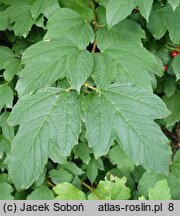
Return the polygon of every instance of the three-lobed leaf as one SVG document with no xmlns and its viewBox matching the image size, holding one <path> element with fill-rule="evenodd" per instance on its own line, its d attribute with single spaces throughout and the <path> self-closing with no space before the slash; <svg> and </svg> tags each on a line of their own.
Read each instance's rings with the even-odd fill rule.
<svg viewBox="0 0 180 216">
<path fill-rule="evenodd" d="M 64 77 L 67 77 L 74 88 L 79 92 L 81 86 L 87 79 L 90 75 L 92 71 L 93 63 L 93 59 L 89 52 L 85 50 L 81 50 L 75 45 L 70 41 L 65 38 L 58 39 L 44 40 L 39 42 L 35 44 L 30 47 L 23 53 L 22 62 L 26 67 L 19 73 L 20 78 L 17 84 L 16 88 L 19 94 L 25 94 L 29 92 L 33 93 L 35 91 L 40 88 L 46 89 L 50 86 L 57 80 Z"/>
<path fill-rule="evenodd" d="M 127 155 L 135 161 L 135 163 L 141 163 L 146 169 L 150 169 L 156 172 L 168 173 L 168 166 L 170 159 L 170 150 L 167 139 L 153 120 L 157 118 L 163 118 L 169 113 L 164 104 L 159 98 L 143 88 L 132 87 L 131 85 L 114 85 L 109 86 L 106 90 L 102 90 L 101 93 L 96 95 L 89 107 L 86 124 L 87 128 L 87 137 L 89 144 L 89 146 L 93 148 L 95 156 L 97 158 L 107 153 L 113 141 L 117 139 L 120 145 Z"/>
<path fill-rule="evenodd" d="M 141 45 L 142 43 L 141 39 L 144 38 L 145 38 L 145 33 L 141 27 L 135 22 L 131 20 L 127 19 L 125 19 L 116 25 L 111 28 L 109 28 L 105 26 L 101 28 L 98 29 L 96 33 L 96 41 L 99 49 L 102 50 L 106 48 L 110 47 L 115 44 L 119 42 L 134 42 Z"/>
<path fill-rule="evenodd" d="M 47 26 L 48 31 L 47 32 L 44 38 L 47 39 L 58 38 L 63 36 L 63 37 L 67 38 L 77 45 L 79 48 L 84 49 L 90 44 L 88 43 L 92 43 L 94 39 L 94 34 L 93 29 L 89 22 L 88 22 L 77 12 L 71 9 L 67 8 L 62 8 L 58 10 L 49 18 Z"/>
<path fill-rule="evenodd" d="M 92 76 L 98 88 L 103 88 L 109 83 L 113 81 L 124 84 L 131 83 L 148 89 L 152 89 L 152 85 L 151 82 L 153 73 L 161 76 L 163 72 L 162 68 L 162 64 L 156 59 L 154 55 L 144 48 L 138 44 L 133 42 L 120 42 L 116 44 L 112 44 L 108 45 L 104 43 L 97 40 L 97 47 L 100 43 L 101 49 L 101 53 L 97 53 L 95 56 L 95 64 Z"/>
<path fill-rule="evenodd" d="M 57 94 L 53 92 L 44 92 L 31 95 L 26 95 L 20 99 L 14 108 L 8 120 L 10 125 L 20 125 L 20 127 L 17 134 L 13 140 L 12 147 L 9 159 L 9 172 L 17 188 L 28 188 L 39 176 L 43 170 L 44 166 L 47 162 L 52 143 L 56 145 L 61 154 L 65 156 L 69 155 L 74 145 L 78 143 L 78 138 L 81 128 L 79 103 L 75 95 L 64 92 Z"/>
<path fill-rule="evenodd" d="M 180 18 L 180 6 L 177 7 L 175 11 L 173 11 L 172 7 L 169 5 L 166 6 L 158 9 L 153 9 L 151 12 L 149 19 L 149 23 L 148 21 L 147 26 L 148 27 L 150 31 L 156 39 L 161 39 L 159 38 L 163 37 L 167 30 L 168 30 L 170 38 L 173 42 L 173 43 L 180 44 L 180 34 L 178 26 L 179 26 Z M 176 19 L 176 23 L 175 21 Z"/>
</svg>

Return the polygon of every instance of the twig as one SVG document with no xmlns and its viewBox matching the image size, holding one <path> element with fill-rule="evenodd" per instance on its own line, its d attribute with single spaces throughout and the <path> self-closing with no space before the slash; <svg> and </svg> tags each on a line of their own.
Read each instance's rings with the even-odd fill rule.
<svg viewBox="0 0 180 216">
<path fill-rule="evenodd" d="M 87 188 L 100 200 L 102 200 L 99 196 L 95 191 L 95 189 L 84 182 L 82 180 L 81 184 L 83 185 Z"/>
<path fill-rule="evenodd" d="M 90 89 L 97 91 L 96 87 L 92 86 L 86 82 L 84 85 L 84 86 L 89 88 Z"/>
</svg>

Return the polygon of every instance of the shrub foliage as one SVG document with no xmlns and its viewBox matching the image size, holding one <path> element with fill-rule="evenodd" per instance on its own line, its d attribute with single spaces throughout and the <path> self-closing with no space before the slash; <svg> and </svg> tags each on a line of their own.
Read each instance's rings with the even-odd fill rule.
<svg viewBox="0 0 180 216">
<path fill-rule="evenodd" d="M 178 150 L 180 141 L 180 34 L 179 30 L 180 16 L 180 0 L 120 0 L 0 0 L 0 153 L 0 199 L 140 199 L 180 199 L 180 151 Z"/>
</svg>

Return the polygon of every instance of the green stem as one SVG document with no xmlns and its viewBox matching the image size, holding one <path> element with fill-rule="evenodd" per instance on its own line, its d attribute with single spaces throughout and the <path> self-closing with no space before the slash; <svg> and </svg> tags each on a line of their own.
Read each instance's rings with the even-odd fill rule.
<svg viewBox="0 0 180 216">
<path fill-rule="evenodd" d="M 93 86 L 92 86 L 86 82 L 84 85 L 84 86 L 89 88 L 90 89 L 97 91 L 97 88 Z"/>
</svg>

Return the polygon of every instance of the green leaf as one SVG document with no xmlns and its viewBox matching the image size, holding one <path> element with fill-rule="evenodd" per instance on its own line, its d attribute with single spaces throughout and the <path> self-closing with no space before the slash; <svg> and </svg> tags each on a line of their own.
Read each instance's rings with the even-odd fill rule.
<svg viewBox="0 0 180 216">
<path fill-rule="evenodd" d="M 169 76 L 171 77 L 169 77 L 165 80 L 164 87 L 164 92 L 167 97 L 170 97 L 175 94 L 176 89 L 176 85 L 175 84 L 176 80 L 175 77 Z"/>
<path fill-rule="evenodd" d="M 12 50 L 7 47 L 3 46 L 0 46 L 0 69 L 5 69 L 5 71 L 3 73 L 4 79 L 8 82 L 12 80 L 14 76 L 14 75 L 18 73 L 20 69 L 20 59 L 16 58 L 17 57 L 13 54 Z"/>
<path fill-rule="evenodd" d="M 64 183 L 61 183 L 57 185 L 53 188 L 54 191 L 58 196 L 54 199 L 59 200 L 86 200 L 85 194 L 74 186 L 74 185 L 71 184 L 66 182 L 62 182 Z"/>
<path fill-rule="evenodd" d="M 168 186 L 167 180 L 165 179 L 160 181 L 159 181 L 155 184 L 154 188 L 150 188 L 148 191 L 149 200 L 170 200 L 171 198 L 170 190 Z"/>
<path fill-rule="evenodd" d="M 84 171 L 78 167 L 75 163 L 68 161 L 67 164 L 61 164 L 61 166 L 60 167 L 66 170 L 74 175 L 80 175 L 84 173 Z"/>
<path fill-rule="evenodd" d="M 93 12 L 90 6 L 89 1 L 90 0 L 75 0 L 77 1 L 71 0 L 59 0 L 60 6 L 63 7 L 72 9 L 78 12 L 85 20 L 89 21 L 93 20 Z"/>
<path fill-rule="evenodd" d="M 13 192 L 13 188 L 10 184 L 3 182 L 5 183 L 0 183 L 0 200 L 12 200 L 15 198 L 10 194 Z"/>
<path fill-rule="evenodd" d="M 49 154 L 49 158 L 55 163 L 58 163 L 63 164 L 67 162 L 67 159 L 62 153 L 58 147 L 58 146 L 52 143 L 52 146 Z"/>
<path fill-rule="evenodd" d="M 96 55 L 101 55 L 101 57 L 94 56 L 98 60 L 95 60 L 95 65 L 93 73 L 93 78 L 95 82 L 99 88 L 104 88 L 104 84 L 111 83 L 113 79 L 114 81 L 124 84 L 131 83 L 152 90 L 152 86 L 151 81 L 152 78 L 149 72 L 161 76 L 163 72 L 162 67 L 163 69 L 162 63 L 158 62 L 154 55 L 153 55 L 148 51 L 141 46 L 135 43 L 127 42 L 119 42 L 119 43 L 108 48 L 102 51 Z"/>
<path fill-rule="evenodd" d="M 170 192 L 173 200 L 180 200 L 180 179 L 176 177 L 173 173 L 170 172 L 167 179 L 169 187 L 170 187 Z"/>
<path fill-rule="evenodd" d="M 20 59 L 15 58 L 11 58 L 13 59 L 10 59 L 4 63 L 4 68 L 5 70 L 3 74 L 4 78 L 7 82 L 11 81 L 14 77 L 15 75 L 19 73 L 21 69 L 20 64 Z"/>
<path fill-rule="evenodd" d="M 101 93 L 96 95 L 89 107 L 86 124 L 87 128 L 87 138 L 90 146 L 93 150 L 96 158 L 106 154 L 115 138 L 117 140 L 124 151 L 135 163 L 140 163 L 147 169 L 166 174 L 168 171 L 168 164 L 170 160 L 170 148 L 168 145 L 168 140 L 161 131 L 157 124 L 154 123 L 153 119 L 165 117 L 169 113 L 164 104 L 159 98 L 143 88 L 132 87 L 131 85 L 114 85 L 109 86 L 106 90 L 101 90 Z"/>
<path fill-rule="evenodd" d="M 155 56 L 146 49 L 139 45 L 135 43 L 127 42 L 122 42 L 115 45 L 114 45 L 104 50 L 100 50 L 104 53 L 110 58 L 117 60 L 125 69 L 129 67 L 127 66 L 131 67 L 131 72 L 133 72 L 132 67 L 134 67 L 134 70 L 141 70 L 141 74 L 142 72 L 142 70 L 152 72 L 152 73 L 160 76 L 163 75 L 163 72 L 161 63 L 157 60 Z M 131 59 L 131 63 L 130 61 Z"/>
<path fill-rule="evenodd" d="M 10 141 L 8 140 L 1 134 L 0 137 L 0 159 L 3 159 L 4 153 L 7 155 L 9 154 L 11 147 Z M 2 160 L 2 165 L 4 163 Z"/>
<path fill-rule="evenodd" d="M 147 23 L 147 27 L 148 27 L 150 31 L 156 39 L 160 39 L 165 33 L 168 29 L 170 38 L 174 43 L 179 44 L 180 44 L 180 32 L 177 30 L 179 30 L 180 14 L 180 6 L 176 8 L 176 9 L 173 13 L 173 10 L 171 6 L 169 5 L 166 6 L 159 9 L 152 9 L 152 11 L 149 18 L 149 22 Z"/>
<path fill-rule="evenodd" d="M 87 144 L 83 143 L 79 143 L 77 149 L 77 151 L 75 153 L 75 158 L 79 158 L 84 162 L 82 163 L 88 164 L 91 159 L 90 154 L 90 150 Z"/>
<path fill-rule="evenodd" d="M 125 184 L 127 180 L 127 178 L 125 177 L 121 178 L 121 179 L 115 176 L 111 175 L 110 174 L 110 179 L 105 178 L 105 181 L 100 181 L 97 187 L 93 192 L 88 195 L 88 200 L 99 200 L 97 199 L 104 200 L 126 200 L 130 198 L 130 190 Z"/>
<path fill-rule="evenodd" d="M 145 33 L 141 27 L 135 22 L 131 20 L 127 19 L 125 19 L 118 24 L 109 29 L 106 27 L 99 28 L 96 33 L 96 41 L 99 49 L 102 50 L 112 46 L 113 45 L 119 42 L 135 42 L 141 45 L 142 43 L 141 39 L 144 38 L 145 38 Z"/>
<path fill-rule="evenodd" d="M 90 181 L 92 185 L 95 180 L 98 174 L 98 169 L 102 170 L 104 169 L 102 161 L 100 158 L 97 160 L 93 158 L 92 158 L 89 163 L 87 167 L 86 173 L 89 180 L 90 180 Z"/>
<path fill-rule="evenodd" d="M 109 0 L 96 0 L 94 1 L 101 5 L 106 6 L 107 6 Z"/>
<path fill-rule="evenodd" d="M 6 29 L 7 28 L 9 23 L 7 17 L 6 13 L 4 11 L 0 11 L 0 29 L 1 31 Z"/>
<path fill-rule="evenodd" d="M 26 37 L 31 29 L 33 24 L 35 24 L 35 20 L 32 17 L 30 10 L 31 10 L 32 2 L 28 1 L 20 0 L 15 0 L 17 1 L 12 1 L 8 2 L 6 1 L 4 2 L 10 6 L 5 10 L 1 12 L 0 13 L 0 17 L 5 21 L 6 25 L 1 25 L 1 22 L 0 25 L 0 29 L 3 30 L 9 28 L 9 29 L 14 31 L 16 36 L 21 36 Z M 12 24 L 12 28 L 11 26 Z"/>
<path fill-rule="evenodd" d="M 64 37 L 68 38 L 70 40 L 79 47 L 79 48 L 84 49 L 90 44 L 88 43 L 92 43 L 94 39 L 94 33 L 90 23 L 83 19 L 83 18 L 80 14 L 73 10 L 66 8 L 62 8 L 58 10 L 49 18 L 47 26 L 48 31 L 46 35 L 45 34 L 45 39 L 59 38 L 63 36 Z"/>
<path fill-rule="evenodd" d="M 9 113 L 5 111 L 5 112 L 2 113 L 2 115 L 0 115 L 0 127 L 2 127 L 2 131 L 5 138 L 10 141 L 14 138 L 14 128 L 8 125 L 7 120 L 8 116 L 9 118 Z"/>
<path fill-rule="evenodd" d="M 39 176 L 39 177 L 34 183 L 33 188 L 37 188 L 41 186 L 46 180 L 46 176 L 47 170 L 45 166 L 43 171 Z"/>
<path fill-rule="evenodd" d="M 122 1 L 116 0 L 109 0 L 107 5 L 106 8 L 106 18 L 108 26 L 111 27 L 115 25 L 121 21 L 129 15 L 135 7 L 136 5 L 134 1 L 130 0 L 120 0 Z"/>
<path fill-rule="evenodd" d="M 110 58 L 102 53 L 95 53 L 94 56 L 94 66 L 93 70 L 92 77 L 93 78 L 95 82 L 99 89 L 100 88 L 104 88 L 109 84 L 115 80 L 116 76 L 117 65 L 115 60 L 113 59 L 108 59 Z"/>
<path fill-rule="evenodd" d="M 74 145 L 78 143 L 78 138 L 81 126 L 80 117 L 80 110 L 78 101 L 75 95 L 64 92 L 60 92 L 59 94 L 52 92 L 43 92 L 32 95 L 26 95 L 20 99 L 13 109 L 7 123 L 11 125 L 20 125 L 19 131 L 13 140 L 11 152 L 9 159 L 9 172 L 15 184 L 18 189 L 27 188 L 36 180 L 37 180 L 43 169 L 47 161 L 51 147 L 53 142 L 58 148 L 62 155 L 67 156 L 69 155 Z"/>
<path fill-rule="evenodd" d="M 152 6 L 153 2 L 153 0 L 143 1 L 145 0 L 135 0 L 139 9 L 139 10 L 142 15 L 146 20 L 148 23 L 150 13 L 151 11 Z"/>
<path fill-rule="evenodd" d="M 139 179 L 138 188 L 138 193 L 140 196 L 144 196 L 146 197 L 148 196 L 148 192 L 150 188 L 154 188 L 157 182 L 160 181 L 164 180 L 165 178 L 165 176 L 163 175 L 150 172 L 145 172 L 142 176 L 140 180 Z"/>
<path fill-rule="evenodd" d="M 59 0 L 50 0 L 52 1 L 46 0 L 36 0 L 33 5 L 31 9 L 32 16 L 35 20 L 36 19 L 38 18 L 40 14 L 43 14 L 48 18 L 57 10 L 60 8 L 58 1 Z"/>
<path fill-rule="evenodd" d="M 86 172 L 87 176 L 91 183 L 92 184 L 93 184 L 98 174 L 98 169 L 96 160 L 94 158 L 92 159 L 91 159 L 87 167 Z"/>
<path fill-rule="evenodd" d="M 174 72 L 176 76 L 176 79 L 179 80 L 180 78 L 180 55 L 176 55 L 174 59 L 173 58 L 173 63 L 172 64 Z"/>
<path fill-rule="evenodd" d="M 11 88 L 6 84 L 2 84 L 1 86 L 0 84 L 0 112 L 1 110 L 4 106 L 7 108 L 12 108 L 13 98 L 13 92 Z"/>
<path fill-rule="evenodd" d="M 69 172 L 61 168 L 57 170 L 53 169 L 49 172 L 49 175 L 51 179 L 54 184 L 58 184 L 64 182 L 71 182 L 73 178 L 73 175 Z"/>
<path fill-rule="evenodd" d="M 20 78 L 17 84 L 16 88 L 19 94 L 24 94 L 29 92 L 33 92 L 40 88 L 46 89 L 50 86 L 57 80 L 66 76 L 70 81 L 73 87 L 79 92 L 81 86 L 87 79 L 90 75 L 92 71 L 93 63 L 93 59 L 91 55 L 88 51 L 84 50 L 79 50 L 73 43 L 66 39 L 53 39 L 51 40 L 45 40 L 33 45 L 26 50 L 23 55 L 22 62 L 26 67 L 19 73 Z M 44 63 L 44 58 L 46 60 Z"/>
<path fill-rule="evenodd" d="M 119 146 L 115 146 L 111 148 L 108 154 L 109 154 L 109 158 L 111 162 L 113 165 L 117 165 L 117 168 L 121 170 L 123 172 L 130 172 L 134 170 L 134 163 L 132 161 L 124 152 Z"/>
<path fill-rule="evenodd" d="M 4 67 L 3 67 L 5 62 L 10 59 L 14 57 L 13 52 L 9 48 L 4 46 L 0 46 L 0 69 L 4 69 Z"/>
<path fill-rule="evenodd" d="M 147 199 L 143 196 L 139 197 L 138 196 L 138 200 L 145 200 Z"/>
<path fill-rule="evenodd" d="M 180 120 L 180 99 L 179 101 L 180 95 L 180 91 L 176 91 L 174 95 L 170 97 L 168 97 L 164 96 L 163 99 L 164 102 L 169 110 L 170 110 L 171 114 L 164 119 L 165 122 L 167 127 L 172 126 L 177 122 Z"/>
<path fill-rule="evenodd" d="M 7 173 L 1 173 L 0 176 L 0 183 L 5 183 L 12 184 L 12 182 L 11 182 Z"/>
<path fill-rule="evenodd" d="M 172 163 L 170 166 L 170 169 L 176 177 L 180 179 L 180 151 L 179 149 L 176 153 Z"/>
<path fill-rule="evenodd" d="M 180 0 L 168 0 L 169 3 L 172 7 L 174 11 L 178 6 L 180 4 Z"/>
<path fill-rule="evenodd" d="M 51 190 L 46 186 L 41 186 L 41 187 L 36 189 L 31 193 L 28 195 L 26 199 L 29 200 L 52 200 L 54 199 L 54 195 L 52 191 L 53 190 Z"/>
</svg>

